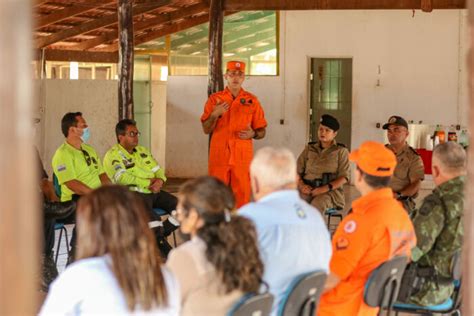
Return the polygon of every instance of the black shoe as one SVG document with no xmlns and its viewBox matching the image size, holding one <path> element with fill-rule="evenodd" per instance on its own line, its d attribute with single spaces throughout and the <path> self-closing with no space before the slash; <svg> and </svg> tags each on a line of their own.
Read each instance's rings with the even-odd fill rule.
<svg viewBox="0 0 474 316">
<path fill-rule="evenodd" d="M 43 208 L 45 216 L 45 218 L 50 219 L 61 219 L 65 218 L 69 216 L 75 211 L 76 207 L 76 203 L 72 201 L 64 202 L 50 202 L 46 201 L 44 202 L 43 203 Z"/>
</svg>

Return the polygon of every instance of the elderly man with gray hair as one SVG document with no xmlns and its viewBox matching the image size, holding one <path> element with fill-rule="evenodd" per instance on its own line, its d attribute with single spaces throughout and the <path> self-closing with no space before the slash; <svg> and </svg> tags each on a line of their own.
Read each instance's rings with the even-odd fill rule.
<svg viewBox="0 0 474 316">
<path fill-rule="evenodd" d="M 425 198 L 421 207 L 415 212 L 413 219 L 417 240 L 417 245 L 412 251 L 412 258 L 413 262 L 407 270 L 403 280 L 400 300 L 419 305 L 427 306 L 441 304 L 449 298 L 453 291 L 453 278 L 451 267 L 455 254 L 461 251 L 463 235 L 463 223 L 462 218 L 464 206 L 464 188 L 466 169 L 466 152 L 458 143 L 448 142 L 436 146 L 433 152 L 432 165 L 432 172 L 433 180 L 436 186 L 432 193 Z"/>
<path fill-rule="evenodd" d="M 250 218 L 254 223 L 257 229 L 260 253 L 265 266 L 264 279 L 269 285 L 270 291 L 275 297 L 272 315 L 276 315 L 278 307 L 288 286 L 296 277 L 306 273 L 319 270 L 328 271 L 331 254 L 330 236 L 319 211 L 300 198 L 297 188 L 297 182 L 296 161 L 294 156 L 288 149 L 265 147 L 257 152 L 250 166 L 250 176 L 252 192 L 255 202 L 247 204 L 238 211 L 240 215 Z"/>
</svg>

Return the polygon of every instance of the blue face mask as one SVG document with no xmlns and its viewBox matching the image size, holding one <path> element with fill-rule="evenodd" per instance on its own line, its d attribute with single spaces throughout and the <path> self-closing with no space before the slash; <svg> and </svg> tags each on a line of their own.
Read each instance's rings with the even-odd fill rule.
<svg viewBox="0 0 474 316">
<path fill-rule="evenodd" d="M 89 127 L 83 129 L 83 133 L 81 137 L 81 138 L 83 141 L 83 142 L 87 143 L 90 138 L 90 131 Z"/>
</svg>

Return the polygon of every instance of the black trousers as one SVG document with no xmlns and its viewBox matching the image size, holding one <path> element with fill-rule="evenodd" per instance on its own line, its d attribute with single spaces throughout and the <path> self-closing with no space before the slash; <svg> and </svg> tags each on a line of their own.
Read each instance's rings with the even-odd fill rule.
<svg viewBox="0 0 474 316">
<path fill-rule="evenodd" d="M 169 214 L 176 209 L 177 203 L 177 198 L 173 195 L 165 191 L 161 191 L 158 193 L 138 193 L 143 199 L 146 205 L 149 210 L 150 218 L 153 220 L 157 220 L 160 218 L 153 213 L 153 208 L 159 208 L 165 210 Z"/>
</svg>

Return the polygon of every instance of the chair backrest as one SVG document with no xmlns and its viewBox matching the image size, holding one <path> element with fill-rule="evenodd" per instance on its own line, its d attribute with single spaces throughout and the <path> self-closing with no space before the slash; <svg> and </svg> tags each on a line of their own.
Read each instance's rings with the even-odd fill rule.
<svg viewBox="0 0 474 316">
<path fill-rule="evenodd" d="M 402 277 L 408 262 L 408 258 L 405 256 L 397 256 L 385 262 L 375 269 L 370 275 L 367 281 L 364 292 L 364 300 L 366 304 L 373 307 L 390 308 L 398 296 Z"/>
<path fill-rule="evenodd" d="M 280 305 L 278 313 L 279 316 L 311 316 L 315 314 L 316 308 L 323 290 L 327 275 L 324 271 L 317 271 L 298 276 L 290 285 L 287 290 L 287 292 Z"/>
<path fill-rule="evenodd" d="M 242 297 L 232 308 L 228 313 L 227 316 L 267 316 L 271 314 L 272 308 L 274 298 L 272 294 L 268 293 L 262 294 L 249 294 Z"/>
</svg>

